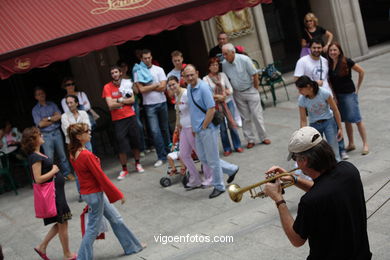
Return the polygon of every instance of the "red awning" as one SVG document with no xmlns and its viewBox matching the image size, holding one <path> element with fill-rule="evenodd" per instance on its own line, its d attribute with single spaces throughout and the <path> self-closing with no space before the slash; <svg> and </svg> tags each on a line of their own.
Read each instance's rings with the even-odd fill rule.
<svg viewBox="0 0 390 260">
<path fill-rule="evenodd" d="M 173 30 L 179 26 L 209 19 L 214 16 L 223 14 L 229 11 L 255 6 L 261 2 L 272 2 L 268 0 L 79 0 L 75 1 L 69 0 L 8 0 L 2 2 L 0 6 L 0 15 L 2 21 L 0 25 L 0 79 L 5 79 L 16 73 L 24 73 L 34 68 L 47 66 L 53 62 L 66 60 L 72 57 L 85 55 L 92 51 L 99 50 L 110 46 L 122 44 L 130 40 L 137 40 L 147 35 L 153 35 L 165 30 Z"/>
</svg>

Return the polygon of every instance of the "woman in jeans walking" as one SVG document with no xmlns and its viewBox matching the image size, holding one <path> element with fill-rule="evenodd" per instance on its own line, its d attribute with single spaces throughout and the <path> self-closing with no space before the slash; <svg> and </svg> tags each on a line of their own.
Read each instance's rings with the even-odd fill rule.
<svg viewBox="0 0 390 260">
<path fill-rule="evenodd" d="M 69 147 L 70 155 L 70 160 L 78 177 L 80 185 L 80 191 L 82 198 L 89 206 L 88 223 L 87 228 L 78 252 L 78 259 L 93 259 L 93 244 L 99 232 L 99 228 L 102 222 L 103 216 L 108 220 L 124 251 L 125 255 L 129 255 L 140 251 L 144 248 L 123 221 L 123 219 L 115 207 L 111 204 L 119 200 L 124 203 L 125 199 L 122 193 L 110 180 L 103 171 L 100 165 L 100 160 L 91 152 L 86 149 L 85 144 L 90 141 L 90 130 L 87 124 L 83 123 L 71 124 L 67 130 L 70 141 Z"/>
<path fill-rule="evenodd" d="M 300 76 L 295 83 L 300 94 L 298 101 L 300 116 L 300 127 L 308 126 L 307 122 L 306 109 L 309 117 L 309 125 L 318 130 L 321 134 L 325 136 L 328 143 L 332 148 L 335 154 L 337 161 L 340 161 L 340 157 L 338 145 L 338 140 L 342 140 L 342 127 L 340 114 L 331 94 L 328 90 L 319 87 L 317 82 L 312 80 L 306 76 Z"/>
</svg>

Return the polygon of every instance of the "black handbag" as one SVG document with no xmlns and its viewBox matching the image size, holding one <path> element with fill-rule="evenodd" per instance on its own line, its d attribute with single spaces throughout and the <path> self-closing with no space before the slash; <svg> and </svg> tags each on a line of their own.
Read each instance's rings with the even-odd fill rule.
<svg viewBox="0 0 390 260">
<path fill-rule="evenodd" d="M 217 126 L 224 120 L 224 116 L 222 112 L 216 110 L 213 117 L 212 122 L 215 126 Z M 190 90 L 191 98 L 194 104 L 205 114 L 206 114 L 206 110 L 201 107 L 197 104 L 193 98 L 192 94 L 192 90 Z"/>
</svg>

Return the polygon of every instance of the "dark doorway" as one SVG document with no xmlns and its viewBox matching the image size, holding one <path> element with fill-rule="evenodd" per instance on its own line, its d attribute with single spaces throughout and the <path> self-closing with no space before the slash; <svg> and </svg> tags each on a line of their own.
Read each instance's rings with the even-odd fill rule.
<svg viewBox="0 0 390 260">
<path fill-rule="evenodd" d="M 301 46 L 300 45 L 300 41 L 303 30 L 303 17 L 310 9 L 309 0 L 273 0 L 272 4 L 262 5 L 265 20 L 268 34 L 273 56 L 275 62 L 279 64 L 278 68 L 283 72 L 287 72 L 293 70 L 295 67 L 296 62 L 299 58 Z"/>
<path fill-rule="evenodd" d="M 47 100 L 52 101 L 58 105 L 61 111 L 60 101 L 65 95 L 65 90 L 61 89 L 61 82 L 64 76 L 71 75 L 71 69 L 68 61 L 63 62 L 56 62 L 45 68 L 37 68 L 23 74 L 16 74 L 5 80 L 0 80 L 0 87 L 2 94 L 0 98 L 0 120 L 9 119 L 20 130 L 33 125 L 32 112 L 32 108 L 36 105 L 37 101 L 35 100 L 33 91 L 36 86 L 40 86 L 45 89 L 47 96 Z"/>
<path fill-rule="evenodd" d="M 368 46 L 372 46 L 376 44 L 382 43 L 390 40 L 390 0 L 359 0 L 363 21 L 364 26 L 367 39 Z"/>
<path fill-rule="evenodd" d="M 171 60 L 171 51 L 178 50 L 182 52 L 184 57 L 184 63 L 191 63 L 198 67 L 200 72 L 200 76 L 205 74 L 207 70 L 207 66 L 208 52 L 207 52 L 200 23 L 200 22 L 186 26 L 181 26 L 174 30 L 170 31 L 164 31 L 156 35 L 149 35 L 137 41 L 130 41 L 117 47 L 121 58 L 130 63 L 130 69 L 134 63 L 139 62 L 135 56 L 135 49 L 142 49 L 146 48 L 151 50 L 152 52 L 153 59 L 157 61 L 167 74 L 173 67 Z"/>
</svg>

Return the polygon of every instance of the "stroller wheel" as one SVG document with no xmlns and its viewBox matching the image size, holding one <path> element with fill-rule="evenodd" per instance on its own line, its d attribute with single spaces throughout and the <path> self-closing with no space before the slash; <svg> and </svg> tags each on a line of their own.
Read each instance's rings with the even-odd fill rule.
<svg viewBox="0 0 390 260">
<path fill-rule="evenodd" d="M 182 178 L 182 183 L 185 188 L 189 180 L 189 173 L 187 170 L 185 174 Z"/>
<path fill-rule="evenodd" d="M 170 185 L 172 184 L 170 179 L 166 177 L 164 177 L 160 179 L 160 184 L 164 187 L 172 186 Z"/>
</svg>

